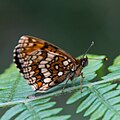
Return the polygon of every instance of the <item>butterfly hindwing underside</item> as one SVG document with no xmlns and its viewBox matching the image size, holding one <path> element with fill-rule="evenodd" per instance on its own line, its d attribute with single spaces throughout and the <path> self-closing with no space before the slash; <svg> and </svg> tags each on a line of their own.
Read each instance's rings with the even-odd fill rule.
<svg viewBox="0 0 120 120">
<path fill-rule="evenodd" d="M 22 36 L 19 41 L 17 46 L 15 47 L 14 52 L 14 61 L 16 65 L 23 77 L 27 80 L 28 84 L 32 86 L 32 88 L 36 91 L 45 91 L 49 89 L 54 86 L 55 86 L 64 81 L 67 80 L 71 79 L 72 80 L 75 76 L 79 76 L 81 73 L 81 71 L 84 66 L 82 66 L 83 62 L 83 59 L 88 59 L 84 58 L 80 60 L 77 60 L 67 53 L 58 47 L 44 40 L 30 36 Z"/>
</svg>

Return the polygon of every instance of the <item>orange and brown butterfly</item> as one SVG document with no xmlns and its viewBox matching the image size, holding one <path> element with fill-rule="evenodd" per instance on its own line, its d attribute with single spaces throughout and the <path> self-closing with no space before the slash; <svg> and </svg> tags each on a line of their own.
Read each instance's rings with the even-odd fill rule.
<svg viewBox="0 0 120 120">
<path fill-rule="evenodd" d="M 22 36 L 19 41 L 17 46 L 15 47 L 14 52 L 14 60 L 13 60 L 20 72 L 27 81 L 30 86 L 31 84 L 32 88 L 36 91 L 45 91 L 57 85 L 66 80 L 73 80 L 75 76 L 76 77 L 82 75 L 82 70 L 88 63 L 88 58 L 86 57 L 84 57 L 79 60 L 78 60 L 74 58 L 69 54 L 63 50 L 56 46 L 46 41 L 35 37 L 29 36 L 25 35 L 27 36 Z"/>
</svg>

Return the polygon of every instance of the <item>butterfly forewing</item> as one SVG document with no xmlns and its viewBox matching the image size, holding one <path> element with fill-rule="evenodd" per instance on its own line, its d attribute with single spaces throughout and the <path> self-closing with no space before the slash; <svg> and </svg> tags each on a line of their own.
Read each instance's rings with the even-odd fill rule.
<svg viewBox="0 0 120 120">
<path fill-rule="evenodd" d="M 41 39 L 29 36 L 22 36 L 19 41 L 17 46 L 15 47 L 14 52 L 14 61 L 16 64 L 19 70 L 25 79 L 27 79 L 28 84 L 30 84 L 34 90 L 45 91 L 50 88 L 64 81 L 65 80 L 72 79 L 74 76 L 77 65 L 76 64 L 76 59 L 75 59 L 70 55 L 61 49 L 54 45 Z"/>
</svg>

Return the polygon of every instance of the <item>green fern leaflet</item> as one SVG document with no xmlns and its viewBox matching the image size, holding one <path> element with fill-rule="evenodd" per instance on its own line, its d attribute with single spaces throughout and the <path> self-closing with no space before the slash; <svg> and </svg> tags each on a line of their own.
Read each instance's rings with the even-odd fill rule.
<svg viewBox="0 0 120 120">
<path fill-rule="evenodd" d="M 119 120 L 120 118 L 120 84 L 119 86 L 120 80 L 120 56 L 117 57 L 114 61 L 113 65 L 108 68 L 109 72 L 110 73 L 102 77 L 101 78 L 101 74 L 103 76 L 104 74 L 104 70 L 103 61 L 99 59 L 102 59 L 106 57 L 104 56 L 92 55 L 88 55 L 89 60 L 89 64 L 88 66 L 84 68 L 83 72 L 85 77 L 83 81 L 82 88 L 82 93 L 80 93 L 80 81 L 81 77 L 76 78 L 73 82 L 69 81 L 65 89 L 61 89 L 65 86 L 65 82 L 59 85 L 45 93 L 37 95 L 26 82 L 22 76 L 19 73 L 14 65 L 12 64 L 10 68 L 7 69 L 4 73 L 0 75 L 0 107 L 3 108 L 9 107 L 8 108 L 1 117 L 1 120 L 13 120 L 11 119 L 20 120 L 53 120 L 66 120 L 70 119 L 71 115 L 61 115 L 60 111 L 61 112 L 64 108 L 59 108 L 55 106 L 56 104 L 51 98 L 54 96 L 60 95 L 64 93 L 67 93 L 72 92 L 71 97 L 67 100 L 66 104 L 72 104 L 78 101 L 79 105 L 76 109 L 76 114 L 78 114 L 83 111 L 85 112 L 83 116 L 89 116 L 91 120 L 96 120 L 100 119 L 105 120 Z"/>
</svg>

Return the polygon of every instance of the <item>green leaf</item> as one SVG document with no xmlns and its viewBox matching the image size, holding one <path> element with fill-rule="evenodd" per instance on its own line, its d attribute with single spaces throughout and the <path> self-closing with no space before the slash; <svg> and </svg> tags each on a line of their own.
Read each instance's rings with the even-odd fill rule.
<svg viewBox="0 0 120 120">
<path fill-rule="evenodd" d="M 85 77 L 84 79 L 80 77 L 74 79 L 74 86 L 70 80 L 64 90 L 62 89 L 66 81 L 59 85 L 58 85 L 49 91 L 45 93 L 35 93 L 16 69 L 16 67 L 12 64 L 10 68 L 6 70 L 3 74 L 0 75 L 0 107 L 4 107 L 8 106 L 9 107 L 3 115 L 2 114 L 1 120 L 12 119 L 19 120 L 23 119 L 23 120 L 27 119 L 31 120 L 35 119 L 36 120 L 58 120 L 63 119 L 61 120 L 66 120 L 70 118 L 70 115 L 60 115 L 60 111 L 61 112 L 63 108 L 55 108 L 55 106 L 56 102 L 54 102 L 50 101 L 52 96 L 62 95 L 61 94 L 61 93 L 66 92 L 66 93 L 74 91 L 72 95 L 68 99 L 66 103 L 68 104 L 72 104 L 78 101 L 79 101 L 79 104 L 77 108 L 76 113 L 78 114 L 83 111 L 85 112 L 83 116 L 89 116 L 91 120 L 101 119 L 106 120 L 115 120 L 119 118 L 120 118 L 120 87 L 119 83 L 120 79 L 120 56 L 117 57 L 114 61 L 113 65 L 107 69 L 111 72 L 109 73 L 103 77 L 101 75 L 101 79 L 97 80 L 93 79 L 97 76 L 97 73 L 101 72 L 101 68 L 103 65 L 103 60 L 99 60 L 105 58 L 105 56 L 104 55 L 100 56 L 96 55 L 88 55 L 89 61 L 89 62 L 88 66 L 84 68 L 82 72 Z M 82 93 L 80 93 L 80 80 L 83 80 L 82 88 Z"/>
<path fill-rule="evenodd" d="M 19 74 L 18 70 L 16 70 L 16 67 L 12 64 L 10 68 L 6 70 L 4 74 L 0 75 L 0 102 L 7 102 L 14 101 L 19 99 L 20 100 L 25 98 L 30 95 L 34 93 L 30 87 L 30 85 L 29 87 L 23 77 Z"/>
<path fill-rule="evenodd" d="M 85 116 L 87 116 L 94 112 L 101 104 L 97 98 L 86 111 L 84 115 Z"/>
<path fill-rule="evenodd" d="M 107 69 L 111 72 L 112 72 L 120 70 L 120 55 L 117 57 L 116 58 L 113 63 L 114 64 Z"/>
<path fill-rule="evenodd" d="M 72 116 L 68 115 L 61 116 L 63 115 L 59 116 L 53 117 L 42 119 L 45 120 L 67 120 Z"/>
<path fill-rule="evenodd" d="M 17 105 L 11 108 L 2 116 L 1 120 L 5 120 L 7 119 L 5 118 L 10 119 L 17 114 L 25 110 L 25 106 L 22 104 L 18 104 L 20 105 Z"/>
<path fill-rule="evenodd" d="M 112 66 L 115 66 L 120 65 L 120 55 L 116 57 Z"/>
<path fill-rule="evenodd" d="M 58 114 L 62 109 L 63 108 L 58 108 L 56 109 L 48 110 L 40 112 L 39 115 L 39 117 L 40 115 L 42 119 L 47 117 L 51 117 L 50 116 Z"/>
<path fill-rule="evenodd" d="M 82 91 L 82 93 L 80 93 L 80 91 L 75 92 L 67 101 L 67 104 L 71 104 L 77 101 L 90 93 L 90 91 L 88 91 L 85 87 Z"/>
<path fill-rule="evenodd" d="M 98 108 L 92 115 L 91 114 L 90 120 L 95 120 L 101 118 L 104 114 L 107 109 L 103 104 L 99 107 Z"/>
<path fill-rule="evenodd" d="M 62 108 L 52 108 L 55 104 L 55 102 L 48 102 L 48 99 L 36 99 L 38 100 L 29 101 L 25 101 L 25 102 L 14 106 L 5 112 L 5 113 L 1 118 L 1 120 L 6 120 L 6 117 L 9 120 L 9 119 L 13 119 L 14 116 L 16 120 L 22 120 L 20 119 L 24 120 L 27 119 L 31 120 L 29 119 L 34 120 L 32 119 L 38 120 L 42 120 L 49 117 L 50 119 L 51 115 L 53 118 L 54 114 L 56 118 L 56 116 L 60 111 L 61 113 Z M 44 100 L 44 104 L 43 102 Z"/>
<path fill-rule="evenodd" d="M 89 88 L 85 89 L 87 88 L 83 88 L 83 93 L 80 94 L 79 91 L 75 92 L 70 98 L 68 98 L 67 104 L 71 104 L 78 101 L 79 100 L 81 100 L 80 104 L 77 108 L 76 113 L 81 113 L 79 112 L 85 111 L 84 116 L 90 116 L 90 120 L 94 120 L 101 119 L 101 118 L 104 120 L 118 120 L 120 117 L 120 83 L 119 85 L 120 77 L 120 56 L 118 56 L 114 61 L 113 65 L 108 68 L 111 73 L 109 73 L 103 77 L 101 77 L 101 80 L 94 82 L 90 83 L 86 83 L 86 84 L 82 86 L 87 87 Z M 90 69 L 89 71 L 88 67 L 86 73 L 88 74 L 90 73 Z M 93 70 L 91 67 L 91 71 Z M 83 98 L 84 96 L 84 99 L 80 99 Z M 101 65 L 96 65 L 99 66 Z M 82 94 L 84 95 L 81 95 Z"/>
<path fill-rule="evenodd" d="M 78 107 L 76 113 L 78 113 L 82 111 L 88 107 L 92 104 L 92 102 L 96 100 L 96 96 L 95 96 L 92 94 L 90 94 Z"/>
</svg>

